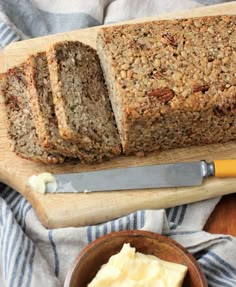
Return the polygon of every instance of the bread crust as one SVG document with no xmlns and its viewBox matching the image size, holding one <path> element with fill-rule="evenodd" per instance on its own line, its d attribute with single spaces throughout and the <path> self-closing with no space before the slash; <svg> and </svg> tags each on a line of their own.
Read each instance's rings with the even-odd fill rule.
<svg viewBox="0 0 236 287">
<path fill-rule="evenodd" d="M 145 152 L 180 147 L 225 142 L 236 139 L 236 53 L 236 15 L 231 16 L 217 16 L 172 20 L 166 20 L 101 28 L 98 33 L 97 48 L 107 85 L 112 106 L 121 138 L 123 149 L 126 154 L 133 154 L 141 151 Z"/>
</svg>

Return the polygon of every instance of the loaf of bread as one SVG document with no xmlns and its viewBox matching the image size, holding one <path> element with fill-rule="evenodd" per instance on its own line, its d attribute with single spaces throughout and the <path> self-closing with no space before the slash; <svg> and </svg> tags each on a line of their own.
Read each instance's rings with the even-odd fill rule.
<svg viewBox="0 0 236 287">
<path fill-rule="evenodd" d="M 97 40 L 97 48 L 104 73 L 124 152 L 129 154 L 196 145 L 201 145 L 225 142 L 236 139 L 236 15 L 232 16 L 217 16 L 175 20 L 168 20 L 109 27 L 100 29 Z"/>
<path fill-rule="evenodd" d="M 105 158 L 110 158 L 119 155 L 121 151 L 120 144 L 120 140 L 111 108 L 106 88 L 104 84 L 104 80 L 98 57 L 96 51 L 90 47 L 77 41 L 66 41 L 53 44 L 47 55 L 55 111 L 58 121 L 59 132 L 64 139 L 75 143 L 83 150 L 96 156 L 98 160 Z"/>
<path fill-rule="evenodd" d="M 46 52 L 41 52 L 35 55 L 31 55 L 28 60 L 26 68 L 26 77 L 28 84 L 28 91 L 29 101 L 36 130 L 37 135 L 40 143 L 44 148 L 50 152 L 59 153 L 66 157 L 74 158 L 78 158 L 82 161 L 91 162 L 96 160 L 96 156 L 90 153 L 80 150 L 77 144 L 72 143 L 62 138 L 59 132 L 58 127 L 58 123 L 53 102 L 49 72 L 46 54 Z"/>
<path fill-rule="evenodd" d="M 12 150 L 20 157 L 34 161 L 42 162 L 47 164 L 54 163 L 60 163 L 64 161 L 64 157 L 56 154 L 46 152 L 40 145 L 36 132 L 31 112 L 28 101 L 27 90 L 27 84 L 25 76 L 24 68 L 24 64 L 19 66 L 11 69 L 6 73 L 1 75 L 0 84 L 0 92 L 3 99 L 6 109 L 6 121 L 8 125 L 8 135 L 11 140 Z"/>
</svg>

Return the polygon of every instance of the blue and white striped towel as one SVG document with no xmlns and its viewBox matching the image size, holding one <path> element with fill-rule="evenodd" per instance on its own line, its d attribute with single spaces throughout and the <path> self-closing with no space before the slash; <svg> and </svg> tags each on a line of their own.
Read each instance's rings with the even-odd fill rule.
<svg viewBox="0 0 236 287">
<path fill-rule="evenodd" d="M 163 210 L 142 210 L 118 219 L 98 225 L 76 228 L 66 228 L 51 230 L 45 229 L 39 221 L 32 207 L 19 193 L 0 183 L 0 286 L 15 287 L 62 286 L 67 270 L 80 250 L 93 240 L 107 233 L 118 230 L 133 229 L 142 229 L 161 233 L 169 236 L 184 246 L 195 256 L 202 268 L 211 287 L 236 287 L 236 238 L 226 235 L 213 235 L 203 231 L 204 225 L 220 198 L 213 199 Z M 91 26 L 168 12 L 222 2 L 224 1 L 202 0 L 195 1 L 181 0 L 172 1 L 168 0 L 75 0 L 65 1 L 59 0 L 55 1 L 47 0 L 0 0 L 0 49 L 4 47 L 13 41 Z"/>
</svg>

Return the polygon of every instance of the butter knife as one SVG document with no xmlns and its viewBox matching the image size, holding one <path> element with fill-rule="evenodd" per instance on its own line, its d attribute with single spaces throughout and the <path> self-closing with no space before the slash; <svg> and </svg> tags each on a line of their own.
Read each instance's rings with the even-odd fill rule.
<svg viewBox="0 0 236 287">
<path fill-rule="evenodd" d="M 230 160 L 216 160 L 211 162 L 207 162 L 203 160 L 194 162 L 186 162 L 166 164 L 153 165 L 118 168 L 85 172 L 65 174 L 57 174 L 53 175 L 57 183 L 57 187 L 50 182 L 46 183 L 46 192 L 51 193 L 89 192 L 106 191 L 130 190 L 151 189 L 170 187 L 181 187 L 202 185 L 204 179 L 211 176 L 220 177 L 236 177 L 236 159 Z"/>
</svg>

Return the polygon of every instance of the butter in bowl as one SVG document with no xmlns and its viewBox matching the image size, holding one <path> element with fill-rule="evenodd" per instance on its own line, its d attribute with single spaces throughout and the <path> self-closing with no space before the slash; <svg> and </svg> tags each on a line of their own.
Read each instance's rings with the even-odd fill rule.
<svg viewBox="0 0 236 287">
<path fill-rule="evenodd" d="M 207 283 L 203 273 L 194 257 L 183 247 L 175 241 L 165 236 L 153 232 L 136 230 L 114 232 L 97 239 L 86 246 L 76 258 L 67 274 L 63 287 L 94 287 L 137 286 L 186 287 L 208 287 Z"/>
</svg>

